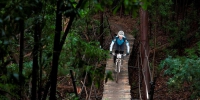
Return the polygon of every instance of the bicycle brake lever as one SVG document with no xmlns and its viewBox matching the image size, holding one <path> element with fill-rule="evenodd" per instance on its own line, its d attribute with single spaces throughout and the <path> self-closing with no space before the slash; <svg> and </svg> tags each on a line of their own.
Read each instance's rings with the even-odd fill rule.
<svg viewBox="0 0 200 100">
<path fill-rule="evenodd" d="M 115 53 L 112 53 L 112 55 L 115 55 Z"/>
</svg>

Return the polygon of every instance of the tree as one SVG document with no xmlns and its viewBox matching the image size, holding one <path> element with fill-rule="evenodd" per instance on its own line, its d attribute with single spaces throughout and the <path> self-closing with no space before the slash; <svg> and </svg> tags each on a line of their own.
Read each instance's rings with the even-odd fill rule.
<svg viewBox="0 0 200 100">
<path fill-rule="evenodd" d="M 20 92 L 19 95 L 22 100 L 23 96 L 22 94 L 24 81 L 22 71 L 23 73 L 23 64 L 24 58 L 23 60 L 24 53 L 23 55 L 24 47 L 24 21 L 22 18 L 20 21 L 20 32 L 21 30 L 20 35 L 20 50 L 19 65 L 19 85 L 21 90 L 18 92 Z"/>
<path fill-rule="evenodd" d="M 186 77 L 190 77 L 189 71 L 187 69 L 188 66 L 192 71 L 197 70 L 194 64 L 190 64 L 189 62 L 193 62 L 194 61 L 198 62 L 198 60 L 194 57 L 188 56 L 191 55 L 197 55 L 190 52 L 195 52 L 198 54 L 196 50 L 194 50 L 194 48 L 196 49 L 198 42 L 199 34 L 198 27 L 199 27 L 196 23 L 200 22 L 196 20 L 197 14 L 195 9 L 200 9 L 195 5 L 199 4 L 197 0 L 189 1 L 185 0 L 181 1 L 178 0 L 174 1 L 166 1 L 160 0 L 158 1 L 154 1 L 151 6 L 149 10 L 150 11 L 149 15 L 151 16 L 149 20 L 150 20 L 152 27 L 150 31 L 152 32 L 152 35 L 156 33 L 164 38 L 161 40 L 158 36 L 154 36 L 161 45 L 156 44 L 158 45 L 151 51 L 155 50 L 157 54 L 156 58 L 160 58 L 164 59 L 160 64 L 161 69 L 164 70 L 165 74 L 162 78 L 169 79 L 166 83 L 167 83 L 168 92 L 174 95 L 181 89 L 181 94 L 187 94 L 183 97 L 171 97 L 171 99 L 186 99 L 185 97 L 191 95 L 188 93 L 192 93 L 193 98 L 197 98 L 194 95 L 195 93 L 191 91 L 187 90 L 189 88 L 187 86 L 182 86 L 183 82 L 185 85 L 188 83 L 191 87 L 193 82 L 188 82 L 188 78 L 183 78 Z M 158 74 L 157 76 L 161 75 L 162 77 L 162 70 L 161 72 L 157 69 Z M 160 60 L 158 60 L 159 64 Z M 193 28 L 189 27 L 192 26 Z M 189 48 L 190 50 L 187 49 Z"/>
<path fill-rule="evenodd" d="M 50 75 L 51 79 L 51 85 L 50 96 L 50 100 L 56 100 L 56 90 L 57 80 L 58 66 L 59 56 L 61 51 L 60 50 L 60 39 L 62 27 L 61 24 L 62 26 L 62 13 L 60 12 L 61 10 L 61 0 L 58 0 L 57 3 L 56 18 L 56 24 L 54 40 L 54 46 L 53 51 L 52 70 Z"/>
<path fill-rule="evenodd" d="M 140 11 L 140 40 L 141 42 L 140 47 L 141 57 L 142 67 L 141 65 L 143 76 L 144 81 L 143 84 L 143 91 L 145 96 L 144 99 L 147 100 L 149 99 L 149 93 L 148 95 L 150 87 L 150 86 L 149 82 L 150 84 L 150 75 L 148 62 L 149 50 L 148 34 L 148 14 L 146 10 L 145 12 L 145 10 L 141 8 Z"/>
</svg>

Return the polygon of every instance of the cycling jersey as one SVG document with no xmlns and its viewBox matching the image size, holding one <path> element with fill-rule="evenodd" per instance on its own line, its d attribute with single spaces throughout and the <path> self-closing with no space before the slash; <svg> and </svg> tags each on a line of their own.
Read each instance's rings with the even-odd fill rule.
<svg viewBox="0 0 200 100">
<path fill-rule="evenodd" d="M 114 49 L 118 51 L 124 51 L 124 45 L 126 45 L 127 49 L 127 53 L 129 53 L 129 48 L 130 50 L 129 43 L 124 35 L 121 40 L 120 40 L 118 36 L 116 36 L 115 39 L 112 40 L 110 47 L 110 51 L 112 51 L 113 47 L 113 44 L 115 46 Z"/>
</svg>

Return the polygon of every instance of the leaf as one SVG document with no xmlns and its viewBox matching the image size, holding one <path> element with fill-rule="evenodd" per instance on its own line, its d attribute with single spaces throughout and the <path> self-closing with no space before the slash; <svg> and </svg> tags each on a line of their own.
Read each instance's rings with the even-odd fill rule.
<svg viewBox="0 0 200 100">
<path fill-rule="evenodd" d="M 2 28 L 1 31 L 2 31 L 1 35 L 4 36 L 5 36 L 5 32 Z"/>
<path fill-rule="evenodd" d="M 3 23 L 3 21 L 0 17 L 0 23 Z"/>
<path fill-rule="evenodd" d="M 136 10 L 132 10 L 132 14 L 133 18 L 136 18 L 137 16 L 138 15 Z"/>
<path fill-rule="evenodd" d="M 10 42 L 6 40 L 2 43 L 5 45 L 8 45 L 9 43 Z"/>
<path fill-rule="evenodd" d="M 19 82 L 19 74 L 17 73 L 13 73 L 14 78 L 18 80 Z"/>
<path fill-rule="evenodd" d="M 3 81 L 6 81 L 7 80 L 7 76 L 6 75 L 2 75 L 1 77 L 0 75 L 0 79 Z"/>
<path fill-rule="evenodd" d="M 95 84 L 95 87 L 99 88 L 101 84 L 98 80 Z"/>
<path fill-rule="evenodd" d="M 115 13 L 119 10 L 120 6 L 116 6 L 116 7 L 113 12 L 113 14 L 117 14 Z"/>
<path fill-rule="evenodd" d="M 16 17 L 15 20 L 18 21 L 20 20 L 20 17 Z"/>
<path fill-rule="evenodd" d="M 106 4 L 111 5 L 113 4 L 113 1 L 111 0 L 107 0 L 106 2 L 105 0 Z"/>
<path fill-rule="evenodd" d="M 9 20 L 10 19 L 10 15 L 6 16 L 7 17 L 3 20 Z"/>
<path fill-rule="evenodd" d="M 128 6 L 129 4 L 129 0 L 124 0 L 124 6 Z"/>
<path fill-rule="evenodd" d="M 106 71 L 105 75 L 106 73 L 105 82 L 105 84 L 108 80 L 109 79 L 114 80 L 112 76 L 112 72 L 110 71 Z"/>
<path fill-rule="evenodd" d="M 103 11 L 103 9 L 101 5 L 100 4 L 96 4 L 95 6 L 95 10 L 96 12 L 100 10 L 101 11 Z"/>
<path fill-rule="evenodd" d="M 147 2 L 143 2 L 142 5 L 141 5 L 144 10 L 147 10 Z"/>
<path fill-rule="evenodd" d="M 89 72 L 93 66 L 86 66 L 86 71 Z"/>
</svg>

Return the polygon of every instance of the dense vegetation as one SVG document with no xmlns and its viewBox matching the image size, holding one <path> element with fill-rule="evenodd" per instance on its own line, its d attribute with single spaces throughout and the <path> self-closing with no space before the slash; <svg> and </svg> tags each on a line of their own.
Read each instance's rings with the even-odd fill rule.
<svg viewBox="0 0 200 100">
<path fill-rule="evenodd" d="M 98 20 L 89 20 L 90 14 L 97 12 L 99 6 L 98 2 L 89 4 L 91 2 L 81 1 L 78 2 L 74 1 L 59 1 L 55 2 L 42 0 L 39 1 L 35 0 L 29 0 L 25 2 L 21 1 L 13 1 L 9 0 L 1 3 L 1 16 L 0 20 L 1 24 L 1 62 L 0 61 L 1 69 L 0 91 L 2 99 L 31 99 L 33 100 L 40 99 L 44 100 L 50 96 L 50 99 L 61 98 L 65 97 L 65 99 L 77 97 L 73 93 L 75 92 L 72 84 L 67 87 L 68 93 L 63 96 L 59 95 L 61 91 L 56 92 L 56 84 L 58 84 L 58 89 L 63 80 L 72 81 L 68 76 L 74 75 L 75 80 L 77 81 L 76 85 L 86 85 L 96 80 L 93 84 L 98 85 L 100 80 L 104 78 L 100 70 L 106 66 L 101 64 L 107 57 L 107 51 L 100 48 L 100 44 L 96 38 L 100 36 L 98 28 L 94 30 L 91 29 L 99 26 Z M 86 76 L 92 79 L 86 83 L 84 79 Z M 91 10 L 90 6 L 94 6 L 95 10 Z M 97 32 L 95 36 L 89 34 L 95 34 L 92 32 Z M 78 20 L 74 21 L 77 15 Z M 57 82 L 57 78 L 62 79 Z M 84 83 L 80 83 L 82 79 Z M 70 75 L 70 69 L 72 73 Z"/>
<path fill-rule="evenodd" d="M 148 11 L 149 25 L 148 37 L 150 49 L 150 57 L 155 57 L 159 59 L 150 61 L 151 68 L 156 70 L 152 73 L 158 76 L 164 69 L 164 74 L 170 77 L 167 83 L 170 89 L 180 90 L 185 90 L 189 91 L 189 98 L 198 99 L 200 96 L 200 81 L 199 83 L 200 70 L 199 65 L 200 43 L 198 39 L 200 30 L 199 25 L 200 20 L 198 18 L 200 9 L 198 5 L 200 4 L 198 0 L 177 0 L 173 1 L 169 0 L 151 0 L 147 2 L 146 0 L 136 0 L 132 1 L 128 0 L 115 0 L 112 2 L 108 0 L 65 0 L 50 1 L 44 0 L 26 0 L 25 2 L 20 0 L 8 0 L 0 2 L 0 76 L 0 99 L 6 100 L 15 99 L 21 99 L 44 100 L 48 98 L 53 100 L 58 99 L 78 99 L 82 92 L 89 93 L 92 87 L 99 89 L 105 77 L 104 76 L 105 62 L 108 57 L 107 45 L 104 38 L 112 36 L 112 35 L 109 29 L 109 24 L 105 19 L 101 19 L 104 11 L 108 10 L 111 14 L 120 13 L 122 7 L 123 14 L 135 18 L 139 17 L 139 9 L 142 8 Z M 139 38 L 141 29 L 133 29 L 134 37 Z M 112 79 L 110 76 L 110 71 L 105 76 Z M 81 97 L 88 99 L 88 96 Z M 139 25 L 141 20 L 137 20 Z M 67 83 L 66 87 L 62 86 Z"/>
<path fill-rule="evenodd" d="M 169 78 L 167 83 L 167 87 L 171 87 L 167 90 L 170 92 L 175 91 L 179 91 L 186 95 L 185 96 L 175 97 L 166 97 L 162 99 L 172 98 L 170 99 L 197 99 L 200 97 L 199 90 L 200 83 L 198 82 L 199 78 L 198 79 L 200 69 L 199 65 L 199 48 L 200 42 L 198 38 L 200 37 L 199 32 L 200 32 L 199 23 L 200 21 L 198 17 L 199 15 L 199 7 L 197 6 L 200 2 L 196 0 L 189 1 L 187 0 L 176 0 L 174 1 L 168 0 L 169 1 L 159 0 L 154 2 L 151 6 L 153 6 L 149 9 L 150 17 L 150 28 L 151 26 L 150 32 L 151 36 L 150 44 L 152 48 L 152 51 L 155 50 L 157 56 L 155 56 L 156 62 L 151 62 L 154 63 L 159 64 L 158 73 L 159 75 L 164 76 L 168 76 Z"/>
</svg>

